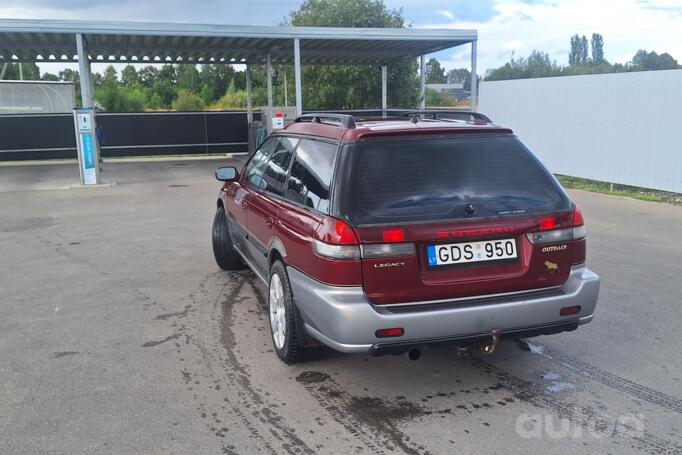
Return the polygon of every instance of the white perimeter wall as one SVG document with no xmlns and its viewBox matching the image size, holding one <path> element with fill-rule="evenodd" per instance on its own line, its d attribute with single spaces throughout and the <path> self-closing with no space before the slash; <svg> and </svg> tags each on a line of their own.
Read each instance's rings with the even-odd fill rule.
<svg viewBox="0 0 682 455">
<path fill-rule="evenodd" d="M 682 193 L 682 70 L 658 71 L 484 82 L 480 84 L 479 111 L 487 115 L 496 123 L 512 128 L 519 137 L 544 163 L 553 173 Z"/>
</svg>

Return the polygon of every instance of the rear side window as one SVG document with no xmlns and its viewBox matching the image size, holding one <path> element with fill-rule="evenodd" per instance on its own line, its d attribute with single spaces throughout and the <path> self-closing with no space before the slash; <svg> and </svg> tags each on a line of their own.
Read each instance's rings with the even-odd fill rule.
<svg viewBox="0 0 682 455">
<path fill-rule="evenodd" d="M 328 213 L 329 207 L 331 181 L 338 145 L 324 142 L 302 139 L 298 147 L 287 184 L 286 199 L 314 209 L 324 213 Z"/>
<path fill-rule="evenodd" d="M 432 221 L 478 217 L 490 217 L 570 210 L 570 201 L 554 179 L 525 147 L 512 135 L 491 135 L 453 138 L 390 140 L 369 141 L 351 145 L 351 161 L 349 182 L 340 200 L 340 210 L 355 224 Z M 476 210 L 473 214 L 464 209 L 470 204 L 474 204 Z"/>
<path fill-rule="evenodd" d="M 298 140 L 294 138 L 281 136 L 277 138 L 277 143 L 271 156 L 264 170 L 262 178 L 265 184 L 265 191 L 284 197 L 287 174 L 292 157 Z"/>
<path fill-rule="evenodd" d="M 256 151 L 247 165 L 244 173 L 246 182 L 253 187 L 260 189 L 264 189 L 265 185 L 262 176 L 263 171 L 277 143 L 277 138 L 273 137 L 267 139 Z"/>
</svg>

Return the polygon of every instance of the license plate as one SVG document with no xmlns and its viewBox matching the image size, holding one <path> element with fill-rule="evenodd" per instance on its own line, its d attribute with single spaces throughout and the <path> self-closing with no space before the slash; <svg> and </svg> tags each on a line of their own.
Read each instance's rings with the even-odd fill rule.
<svg viewBox="0 0 682 455">
<path fill-rule="evenodd" d="M 495 240 L 447 244 L 431 245 L 427 246 L 428 265 L 431 267 L 444 265 L 465 264 L 490 261 L 504 260 L 517 258 L 516 243 L 514 239 L 499 239 Z"/>
</svg>

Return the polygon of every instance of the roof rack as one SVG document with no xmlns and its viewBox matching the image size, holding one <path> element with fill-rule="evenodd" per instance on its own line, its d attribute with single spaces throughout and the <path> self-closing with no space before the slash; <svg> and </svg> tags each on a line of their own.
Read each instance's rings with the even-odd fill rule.
<svg viewBox="0 0 682 455">
<path fill-rule="evenodd" d="M 329 120 L 338 121 L 342 127 L 347 128 L 356 128 L 355 119 L 352 115 L 345 114 L 331 113 L 310 113 L 308 114 L 304 114 L 297 117 L 294 122 L 298 123 L 302 122 L 321 123 L 330 123 L 324 120 Z"/>
<path fill-rule="evenodd" d="M 465 110 L 410 110 L 402 113 L 402 117 L 411 117 L 417 120 L 420 118 L 430 118 L 434 120 L 466 120 L 481 121 L 487 123 L 492 123 L 491 119 L 485 115 L 477 112 Z"/>
</svg>

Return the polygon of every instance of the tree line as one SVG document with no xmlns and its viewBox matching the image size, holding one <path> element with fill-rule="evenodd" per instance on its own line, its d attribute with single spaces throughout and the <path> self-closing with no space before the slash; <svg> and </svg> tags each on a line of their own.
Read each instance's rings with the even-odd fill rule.
<svg viewBox="0 0 682 455">
<path fill-rule="evenodd" d="M 658 54 L 654 51 L 638 50 L 634 55 L 631 60 L 623 64 L 619 63 L 611 63 L 604 58 L 604 40 L 601 34 L 593 33 L 589 43 L 586 36 L 573 35 L 570 40 L 570 46 L 567 66 L 560 65 L 550 59 L 548 53 L 537 50 L 533 50 L 528 57 L 514 58 L 513 54 L 508 63 L 487 72 L 485 80 L 501 80 L 574 75 L 596 74 L 675 69 L 682 68 L 674 58 L 668 53 Z"/>
</svg>

